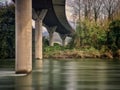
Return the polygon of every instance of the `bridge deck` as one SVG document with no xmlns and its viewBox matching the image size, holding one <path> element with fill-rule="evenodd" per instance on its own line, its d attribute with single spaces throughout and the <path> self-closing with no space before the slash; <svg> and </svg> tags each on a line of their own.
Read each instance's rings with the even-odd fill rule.
<svg viewBox="0 0 120 90">
<path fill-rule="evenodd" d="M 32 6 L 34 9 L 35 10 L 39 11 L 38 10 L 46 9 L 48 10 L 47 15 L 46 15 L 44 20 L 43 23 L 49 27 L 57 26 L 56 32 L 58 32 L 62 34 L 70 34 L 74 32 L 74 31 L 70 25 L 69 24 L 66 17 L 65 6 L 65 1 L 67 0 L 32 0 Z M 12 0 L 14 1 L 16 0 Z"/>
</svg>

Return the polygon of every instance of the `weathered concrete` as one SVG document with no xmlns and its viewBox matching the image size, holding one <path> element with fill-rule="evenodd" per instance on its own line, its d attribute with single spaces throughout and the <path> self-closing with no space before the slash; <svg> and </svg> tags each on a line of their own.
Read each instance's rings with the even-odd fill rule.
<svg viewBox="0 0 120 90">
<path fill-rule="evenodd" d="M 33 18 L 35 21 L 35 59 L 40 60 L 43 58 L 42 49 L 42 22 L 47 12 L 47 11 L 48 10 L 44 9 L 41 11 L 36 11 L 33 9 L 32 13 L 33 11 Z"/>
<path fill-rule="evenodd" d="M 17 74 L 20 74 L 27 73 L 31 72 L 32 68 L 32 19 L 31 21 L 32 17 L 32 0 L 16 0 L 16 12 L 15 10 L 16 16 L 16 65 L 15 69 Z"/>
<path fill-rule="evenodd" d="M 43 55 L 42 57 L 42 20 L 39 20 L 39 19 L 35 21 L 35 29 L 36 27 L 35 32 L 35 58 L 38 59 L 42 59 Z"/>
<path fill-rule="evenodd" d="M 36 25 L 35 49 L 35 58 L 40 60 L 41 59 L 42 59 L 42 25 L 43 21 L 47 26 L 52 27 L 57 26 L 57 27 L 56 31 L 62 34 L 69 34 L 73 33 L 73 29 L 70 27 L 68 22 L 67 21 L 65 11 L 65 1 L 67 0 L 13 0 L 16 4 L 15 3 L 16 7 L 16 73 L 27 73 L 31 72 L 32 68 L 32 24 L 31 20 L 32 16 L 32 6 L 33 8 L 33 15 Z M 47 10 L 49 12 L 46 14 Z"/>
</svg>

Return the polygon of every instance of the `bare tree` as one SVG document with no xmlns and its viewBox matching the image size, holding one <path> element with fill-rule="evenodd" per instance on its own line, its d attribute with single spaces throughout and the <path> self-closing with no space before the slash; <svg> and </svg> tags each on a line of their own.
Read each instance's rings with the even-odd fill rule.
<svg viewBox="0 0 120 90">
<path fill-rule="evenodd" d="M 78 19 L 78 21 L 81 21 L 82 12 L 81 14 L 83 7 L 83 0 L 69 0 L 68 3 L 69 6 L 73 8 L 73 9 L 72 13 L 74 17 L 75 15 Z"/>
<path fill-rule="evenodd" d="M 99 16 L 102 9 L 102 6 L 103 2 L 102 4 L 103 0 L 92 0 L 93 4 L 92 8 L 93 8 L 94 19 L 96 23 L 97 21 L 97 20 Z"/>
<path fill-rule="evenodd" d="M 83 0 L 84 9 L 83 13 L 84 11 L 84 15 L 85 19 L 90 19 L 92 14 L 91 10 L 92 12 L 92 7 L 93 3 L 92 0 Z"/>
<path fill-rule="evenodd" d="M 120 2 L 119 0 L 118 5 L 116 9 L 116 12 L 114 14 L 114 19 L 120 19 Z"/>
<path fill-rule="evenodd" d="M 105 11 L 104 10 L 105 13 L 103 14 L 107 14 L 108 20 L 110 20 L 108 21 L 113 20 L 113 16 L 117 9 L 119 5 L 120 0 L 103 0 Z"/>
</svg>

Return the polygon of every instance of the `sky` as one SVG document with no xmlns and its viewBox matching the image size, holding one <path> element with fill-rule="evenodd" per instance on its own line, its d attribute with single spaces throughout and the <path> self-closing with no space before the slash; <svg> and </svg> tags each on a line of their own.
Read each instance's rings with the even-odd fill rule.
<svg viewBox="0 0 120 90">
<path fill-rule="evenodd" d="M 10 2 L 11 2 L 11 0 L 0 0 L 0 2 L 7 2 L 5 1 Z"/>
</svg>

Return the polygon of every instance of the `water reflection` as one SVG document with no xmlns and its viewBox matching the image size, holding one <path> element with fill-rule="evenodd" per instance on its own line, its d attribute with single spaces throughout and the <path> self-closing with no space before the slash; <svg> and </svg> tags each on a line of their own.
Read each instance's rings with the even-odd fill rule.
<svg viewBox="0 0 120 90">
<path fill-rule="evenodd" d="M 15 88 L 15 90 L 44 90 L 40 88 L 43 88 L 41 87 L 41 83 L 42 79 L 40 78 L 42 78 L 41 74 L 42 70 L 43 62 L 42 60 L 37 60 L 34 62 L 33 69 L 34 69 L 32 73 L 28 75 L 20 77 L 16 77 L 15 80 L 15 85 L 16 83 Z"/>
<path fill-rule="evenodd" d="M 32 74 L 32 78 L 33 90 L 43 90 L 41 87 L 42 76 L 41 76 L 43 65 L 43 61 L 41 60 L 36 60 L 34 64 L 34 68 L 32 69 L 34 69 Z"/>
<path fill-rule="evenodd" d="M 26 76 L 16 77 L 15 78 L 15 90 L 32 90 L 32 75 L 30 74 Z"/>
<path fill-rule="evenodd" d="M 3 73 L 1 77 L 0 75 L 0 90 L 120 90 L 120 61 L 116 62 L 112 61 L 94 60 L 70 60 L 72 61 L 63 60 L 59 61 L 55 60 L 46 60 L 42 61 L 39 60 L 35 61 L 33 67 L 33 71 L 31 74 L 24 76 L 19 76 L 11 75 L 3 76 Z M 1 75 L 1 72 L 0 74 Z"/>
</svg>

